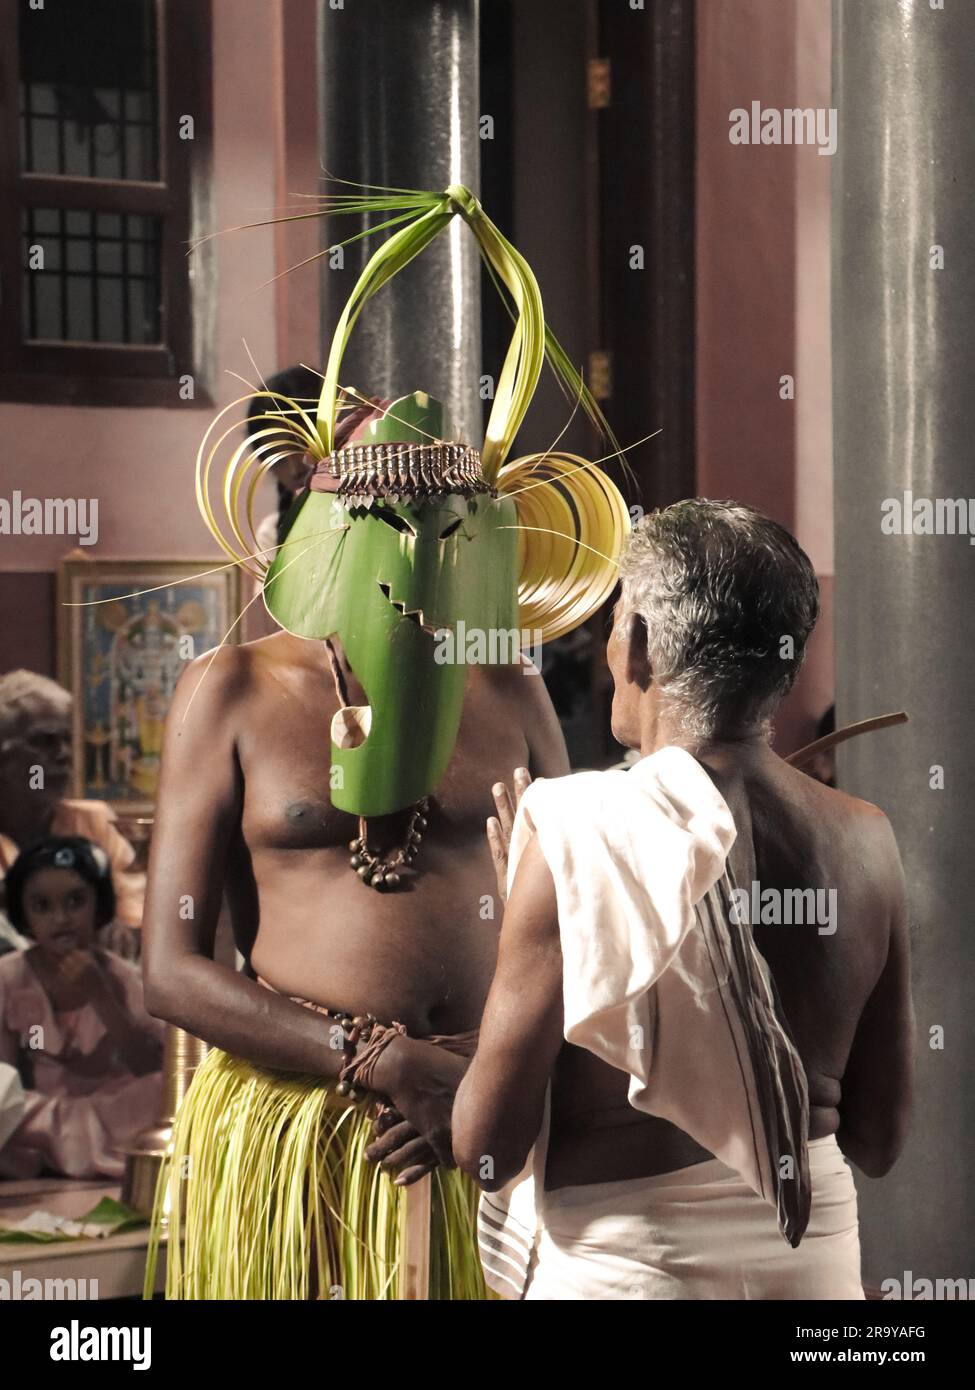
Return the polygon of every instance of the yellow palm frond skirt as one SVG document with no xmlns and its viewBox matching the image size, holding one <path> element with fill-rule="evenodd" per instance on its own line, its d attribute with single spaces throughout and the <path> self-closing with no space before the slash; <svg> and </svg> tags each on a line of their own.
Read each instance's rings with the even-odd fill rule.
<svg viewBox="0 0 975 1390">
<path fill-rule="evenodd" d="M 168 1232 L 166 1298 L 181 1300 L 290 1300 L 327 1299 L 392 1300 L 404 1297 L 403 1235 L 406 1191 L 363 1155 L 371 1137 L 370 1102 L 351 1103 L 319 1079 L 265 1071 L 214 1048 L 199 1066 L 177 1114 L 171 1147 L 159 1176 L 152 1219 L 144 1294 L 151 1298 L 161 1237 Z M 438 1169 L 431 1178 L 429 1299 L 489 1300 L 476 1251 L 477 1187 L 460 1171 Z"/>
</svg>

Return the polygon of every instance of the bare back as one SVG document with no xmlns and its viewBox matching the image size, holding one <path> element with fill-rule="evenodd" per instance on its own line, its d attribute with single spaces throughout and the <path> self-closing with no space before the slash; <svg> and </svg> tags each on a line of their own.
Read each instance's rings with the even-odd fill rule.
<svg viewBox="0 0 975 1390">
<path fill-rule="evenodd" d="M 847 1112 L 861 1124 L 873 1051 L 886 1048 L 891 1090 L 908 1074 L 911 1031 L 903 878 L 889 823 L 877 808 L 814 782 L 763 747 L 705 765 L 732 812 L 738 833 L 728 864 L 740 890 L 747 892 L 755 940 L 769 967 L 787 1020 L 806 1071 L 810 1090 L 810 1138 L 844 1131 Z M 672 1124 L 636 1113 L 627 1103 L 627 1078 L 578 1049 L 566 1045 L 559 1057 L 553 1084 L 552 1136 L 547 1177 L 548 1186 L 623 1179 L 670 1171 L 710 1156 Z"/>
</svg>

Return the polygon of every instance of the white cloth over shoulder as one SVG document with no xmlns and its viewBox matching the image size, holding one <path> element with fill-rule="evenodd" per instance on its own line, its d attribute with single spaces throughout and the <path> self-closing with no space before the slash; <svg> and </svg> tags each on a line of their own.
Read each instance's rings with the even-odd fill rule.
<svg viewBox="0 0 975 1390">
<path fill-rule="evenodd" d="M 796 1245 L 809 1216 L 808 1109 L 803 1069 L 776 1009 L 769 973 L 746 927 L 735 923 L 726 861 L 737 834 L 731 812 L 704 768 L 686 751 L 670 746 L 637 762 L 629 771 L 594 772 L 537 781 L 524 793 L 515 822 L 509 856 L 509 891 L 525 847 L 535 832 L 556 887 L 562 952 L 565 1038 L 630 1075 L 629 1100 L 633 1107 L 673 1122 L 743 1178 L 756 1193 L 777 1207 L 782 1233 Z M 521 1296 L 527 1271 L 523 1256 L 538 1232 L 534 1187 L 543 1183 L 547 1125 L 524 1172 L 502 1191 L 482 1197 L 479 1227 L 482 1261 L 490 1285 L 508 1296 Z"/>
</svg>

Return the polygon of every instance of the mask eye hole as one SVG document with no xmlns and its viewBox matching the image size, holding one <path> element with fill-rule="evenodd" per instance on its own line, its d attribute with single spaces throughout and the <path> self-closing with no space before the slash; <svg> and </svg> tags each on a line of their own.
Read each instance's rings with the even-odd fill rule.
<svg viewBox="0 0 975 1390">
<path fill-rule="evenodd" d="M 402 534 L 415 538 L 417 533 L 399 514 L 381 509 L 375 509 L 373 513 L 378 519 Z"/>
<path fill-rule="evenodd" d="M 458 517 L 451 522 L 440 534 L 439 540 L 443 540 L 450 537 L 455 533 L 462 523 L 462 518 Z"/>
</svg>

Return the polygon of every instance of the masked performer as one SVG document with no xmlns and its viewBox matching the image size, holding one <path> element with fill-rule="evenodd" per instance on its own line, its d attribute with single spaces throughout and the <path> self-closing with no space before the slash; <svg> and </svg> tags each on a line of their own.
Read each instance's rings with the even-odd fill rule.
<svg viewBox="0 0 975 1390">
<path fill-rule="evenodd" d="M 195 1076 L 176 1123 L 171 1163 L 160 1184 L 156 1225 L 169 1204 L 168 1295 L 183 1298 L 403 1297 L 402 1214 L 408 1185 L 431 1174 L 430 1298 L 484 1297 L 474 1237 L 474 1187 L 452 1167 L 449 1110 L 474 1042 L 496 955 L 492 859 L 482 840 L 492 784 L 520 761 L 551 777 L 567 770 L 563 741 L 541 679 L 518 648 L 570 631 L 610 593 L 628 523 L 625 503 L 603 472 L 580 459 L 552 454 L 504 463 L 547 355 L 591 416 L 602 417 L 546 328 L 532 271 L 462 186 L 443 192 L 338 200 L 333 210 L 414 209 L 368 264 L 335 331 L 316 417 L 277 392 L 263 392 L 265 423 L 229 457 L 221 495 L 231 503 L 228 537 L 210 504 L 209 477 L 228 430 L 219 417 L 199 456 L 199 501 L 215 533 L 235 560 L 251 564 L 243 519 L 255 483 L 285 450 L 307 450 L 316 465 L 262 581 L 265 604 L 284 632 L 198 661 L 181 680 L 169 719 L 151 864 L 145 964 L 150 1009 L 215 1045 Z M 481 452 L 454 438 L 439 404 L 421 391 L 389 403 L 351 406 L 339 422 L 338 372 L 347 336 L 364 301 L 460 213 L 511 303 L 515 327 Z M 212 962 L 214 922 L 225 889 L 248 972 L 236 974 Z M 368 1164 L 378 1097 L 383 1167 Z"/>
</svg>

